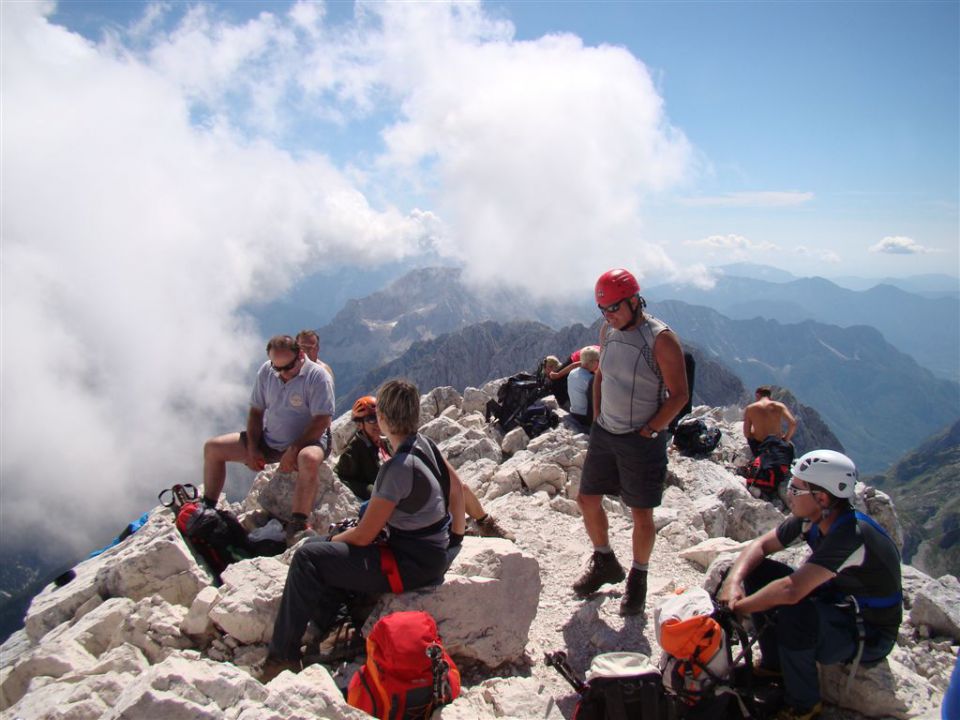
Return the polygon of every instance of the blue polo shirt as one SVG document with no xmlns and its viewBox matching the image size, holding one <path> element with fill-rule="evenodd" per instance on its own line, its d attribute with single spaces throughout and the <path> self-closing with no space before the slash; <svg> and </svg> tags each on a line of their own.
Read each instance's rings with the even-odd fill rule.
<svg viewBox="0 0 960 720">
<path fill-rule="evenodd" d="M 334 416 L 334 397 L 333 384 L 329 374 L 323 367 L 306 359 L 297 376 L 285 383 L 281 380 L 268 361 L 259 368 L 250 401 L 251 406 L 264 412 L 264 424 L 263 437 L 267 445 L 276 450 L 284 450 L 300 437 L 314 416 L 323 415 Z"/>
</svg>

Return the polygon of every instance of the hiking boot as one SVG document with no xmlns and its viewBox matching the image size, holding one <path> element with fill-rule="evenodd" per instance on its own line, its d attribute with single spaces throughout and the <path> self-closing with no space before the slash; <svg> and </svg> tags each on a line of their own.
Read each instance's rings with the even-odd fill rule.
<svg viewBox="0 0 960 720">
<path fill-rule="evenodd" d="M 632 616 L 644 613 L 647 587 L 647 571 L 631 568 L 627 580 L 625 592 L 620 603 L 619 614 L 622 616 Z"/>
<path fill-rule="evenodd" d="M 510 532 L 503 528 L 491 515 L 488 514 L 476 521 L 477 530 L 480 537 L 489 537 L 506 539 L 512 542 L 515 542 L 515 536 Z"/>
<path fill-rule="evenodd" d="M 802 710 L 788 706 L 783 707 L 775 717 L 775 720 L 812 720 L 819 717 L 822 711 L 822 703 L 818 702 L 811 708 L 807 710 Z"/>
<path fill-rule="evenodd" d="M 603 584 L 618 583 L 624 579 L 625 573 L 622 567 L 617 560 L 614 553 L 604 553 L 595 550 L 590 559 L 587 570 L 573 585 L 574 592 L 582 598 L 594 594 Z"/>
<path fill-rule="evenodd" d="M 308 527 L 306 520 L 295 518 L 287 524 L 285 532 L 287 547 L 292 547 L 305 538 L 318 535 L 314 530 Z"/>
<path fill-rule="evenodd" d="M 258 678 L 262 684 L 266 685 L 281 673 L 288 670 L 296 674 L 301 670 L 301 661 L 280 659 L 268 657 L 264 663 Z"/>
</svg>

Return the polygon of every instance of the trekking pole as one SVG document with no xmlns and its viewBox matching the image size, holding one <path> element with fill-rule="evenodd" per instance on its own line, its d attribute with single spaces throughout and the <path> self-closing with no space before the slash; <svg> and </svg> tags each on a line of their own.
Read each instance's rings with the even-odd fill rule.
<svg viewBox="0 0 960 720">
<path fill-rule="evenodd" d="M 556 669 L 564 679 L 566 679 L 577 692 L 582 695 L 587 689 L 587 684 L 574 674 L 572 667 L 568 663 L 566 654 L 562 651 L 556 651 L 552 653 L 545 653 L 545 664 Z"/>
<path fill-rule="evenodd" d="M 435 707 L 452 702 L 452 689 L 449 683 L 448 675 L 449 665 L 443 657 L 442 648 L 436 644 L 432 644 L 426 648 L 426 655 L 430 658 L 433 680 L 433 703 Z"/>
</svg>

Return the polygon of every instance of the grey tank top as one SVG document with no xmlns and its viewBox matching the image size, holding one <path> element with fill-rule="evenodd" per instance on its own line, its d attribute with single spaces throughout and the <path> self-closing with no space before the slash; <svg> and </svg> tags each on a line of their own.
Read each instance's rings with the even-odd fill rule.
<svg viewBox="0 0 960 720">
<path fill-rule="evenodd" d="M 669 328 L 665 323 L 651 316 L 645 316 L 643 321 L 637 327 L 624 331 L 616 330 L 607 325 L 600 352 L 601 388 L 601 410 L 597 421 L 603 429 L 615 434 L 623 434 L 638 430 L 657 412 L 665 397 L 663 379 L 651 368 L 656 366 L 653 351 L 656 336 Z"/>
</svg>

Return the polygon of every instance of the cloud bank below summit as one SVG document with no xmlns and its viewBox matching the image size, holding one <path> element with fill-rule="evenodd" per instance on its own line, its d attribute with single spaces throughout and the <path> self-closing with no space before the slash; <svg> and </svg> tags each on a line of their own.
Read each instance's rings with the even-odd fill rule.
<svg viewBox="0 0 960 720">
<path fill-rule="evenodd" d="M 587 47 L 570 34 L 517 42 L 511 24 L 489 18 L 479 4 L 360 4 L 346 24 L 331 25 L 322 5 L 306 3 L 235 25 L 201 4 L 175 15 L 168 5 L 151 5 L 137 24 L 92 42 L 51 22 L 52 4 L 6 3 L 2 7 L 4 118 L 2 295 L 4 336 L 1 539 L 6 549 L 41 530 L 52 548 L 65 542 L 82 551 L 102 542 L 174 482 L 198 482 L 203 438 L 240 427 L 248 390 L 248 367 L 262 352 L 262 340 L 238 308 L 280 295 L 304 274 L 339 264 L 386 263 L 430 249 L 462 262 L 471 278 L 519 283 L 541 296 L 581 289 L 605 266 L 621 264 L 664 275 L 677 271 L 661 247 L 643 242 L 643 198 L 682 185 L 696 168 L 695 152 L 680 130 L 672 127 L 645 65 L 621 47 Z M 365 128 L 374 141 L 354 151 L 343 147 L 342 132 L 354 126 Z"/>
</svg>

